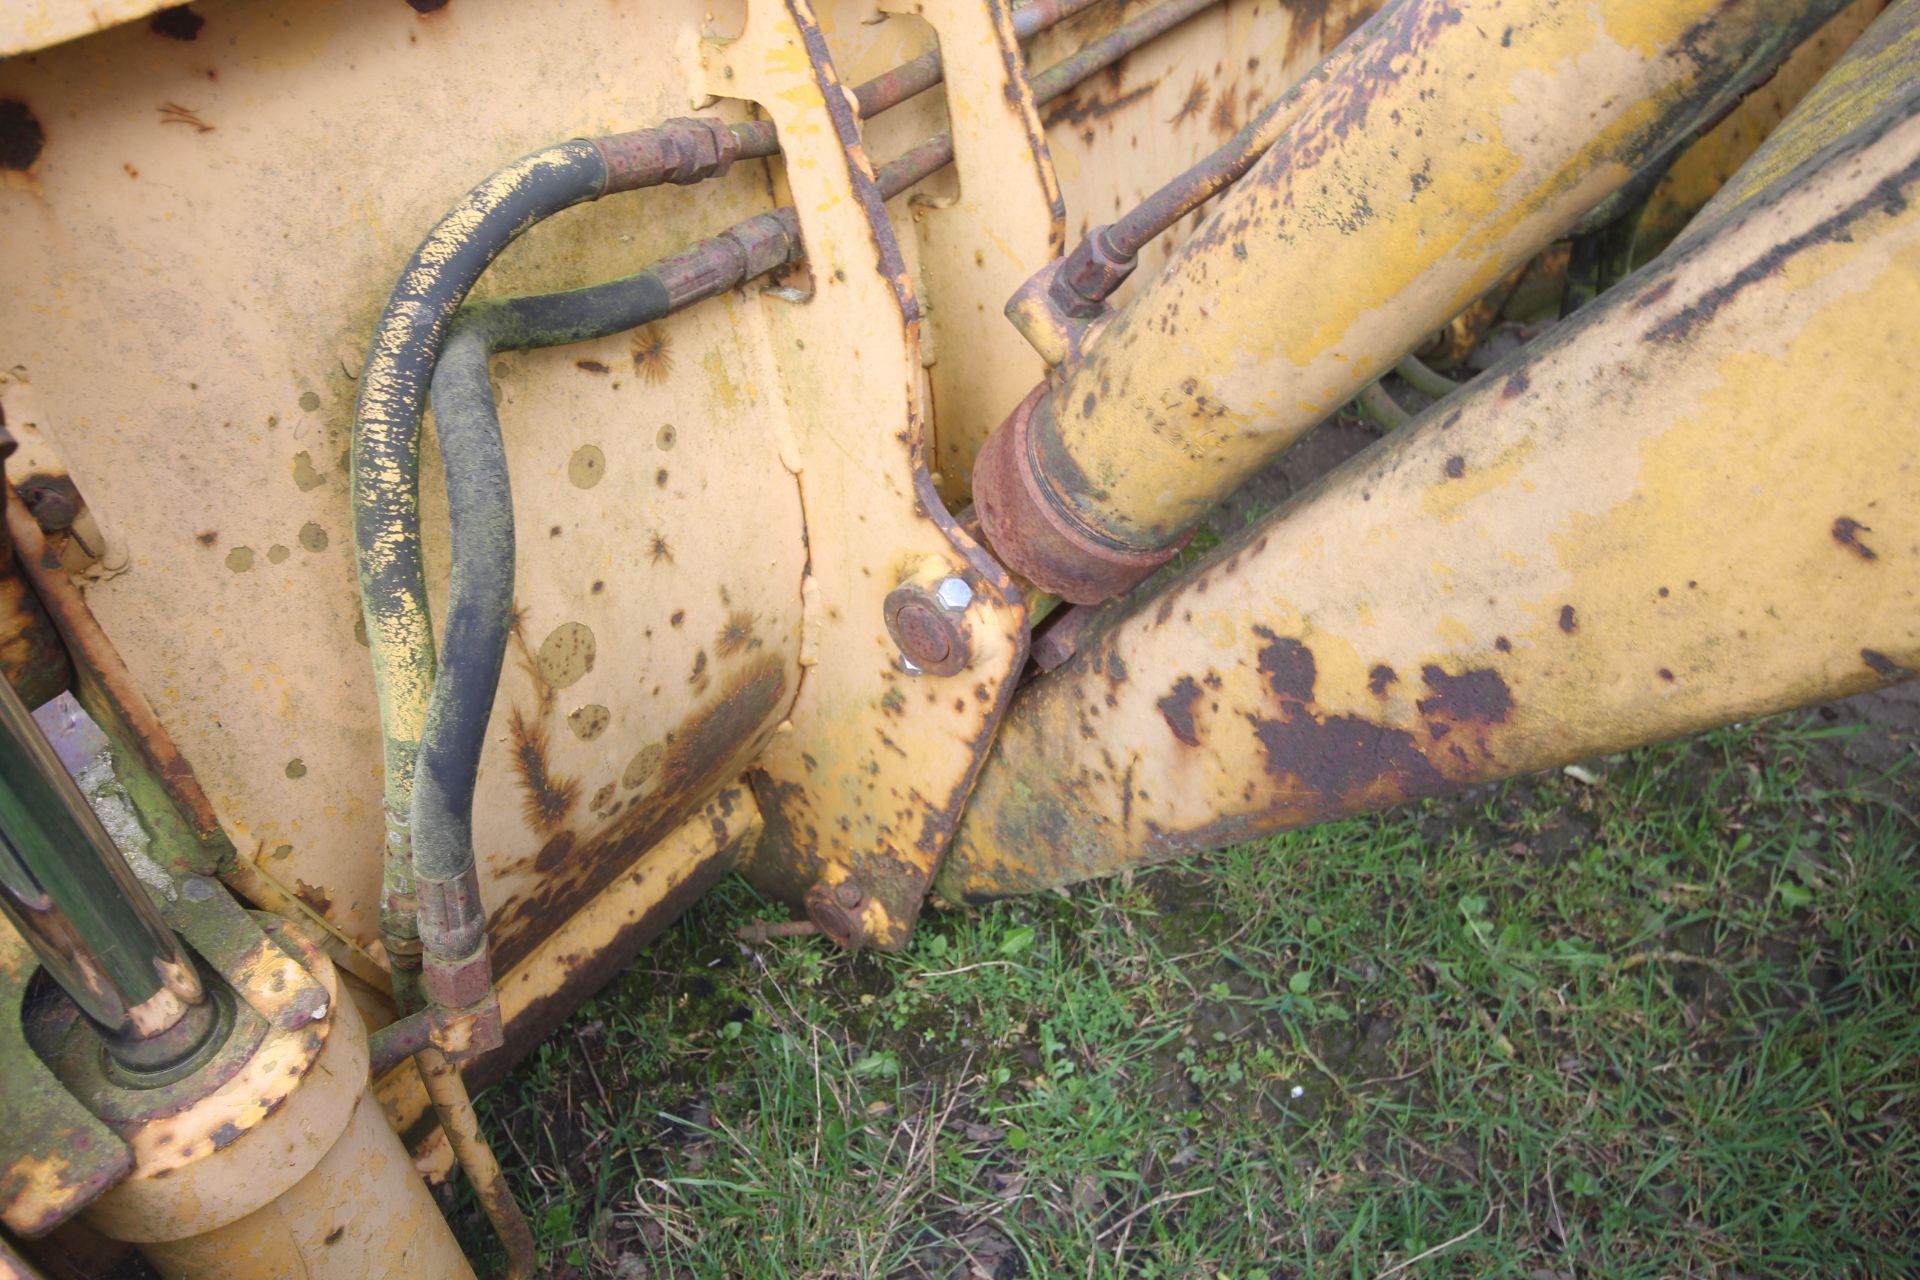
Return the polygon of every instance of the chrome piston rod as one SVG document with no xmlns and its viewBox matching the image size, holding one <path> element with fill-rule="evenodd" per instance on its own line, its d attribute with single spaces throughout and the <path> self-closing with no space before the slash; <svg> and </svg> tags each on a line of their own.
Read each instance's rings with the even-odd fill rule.
<svg viewBox="0 0 1920 1280">
<path fill-rule="evenodd" d="M 11 686 L 0 679 L 0 907 L 52 977 L 99 1030 L 117 1063 L 133 1072 L 161 1071 L 192 1054 L 212 1032 L 216 1014 L 193 964 Z"/>
</svg>

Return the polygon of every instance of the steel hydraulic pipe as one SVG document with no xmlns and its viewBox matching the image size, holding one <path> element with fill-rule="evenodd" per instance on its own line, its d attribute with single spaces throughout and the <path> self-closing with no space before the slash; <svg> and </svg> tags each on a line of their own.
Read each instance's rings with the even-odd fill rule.
<svg viewBox="0 0 1920 1280">
<path fill-rule="evenodd" d="M 1360 35 L 1349 37 L 1314 70 L 1267 106 L 1221 146 L 1109 224 L 1089 230 L 1061 264 L 1050 287 L 1055 304 L 1068 316 L 1085 319 L 1100 315 L 1105 299 L 1134 271 L 1140 250 L 1241 177 L 1261 158 L 1304 111 L 1313 93 L 1347 66 Z"/>
<path fill-rule="evenodd" d="M 870 118 L 940 84 L 945 76 L 940 52 L 934 49 L 854 87 L 853 91 L 860 117 Z M 1026 40 L 1103 0 L 1034 0 L 1013 10 L 1009 17 L 1017 39 Z M 771 137 L 771 123 L 755 122 L 764 125 Z"/>
<path fill-rule="evenodd" d="M 975 476 L 975 499 L 989 540 L 1004 562 L 1041 587 L 1081 603 L 1116 595 L 1152 570 L 1216 501 L 1624 182 L 1647 159 L 1700 126 L 1842 6 L 1837 0 L 1403 0 L 1376 15 L 1342 54 L 1346 65 L 1309 95 L 1300 115 L 1161 271 L 988 440 Z"/>
<path fill-rule="evenodd" d="M 10 685 L 0 679 L 0 909 L 34 950 L 42 965 L 98 1029 L 114 1058 L 135 1071 L 159 1071 L 191 1055 L 215 1028 L 215 1012 L 192 963 Z"/>
<path fill-rule="evenodd" d="M 1221 547 L 1165 593 L 1107 611 L 1069 662 L 1020 691 L 983 770 L 935 888 L 949 897 L 975 900 L 1025 892 L 1595 756 L 1909 678 L 1920 669 L 1920 377 L 1906 318 L 1920 312 L 1920 59 L 1907 59 L 1905 97 L 1697 239 L 1685 241 L 1542 340 L 1543 349 L 1494 369 L 1340 468 L 1306 496 Z"/>
</svg>

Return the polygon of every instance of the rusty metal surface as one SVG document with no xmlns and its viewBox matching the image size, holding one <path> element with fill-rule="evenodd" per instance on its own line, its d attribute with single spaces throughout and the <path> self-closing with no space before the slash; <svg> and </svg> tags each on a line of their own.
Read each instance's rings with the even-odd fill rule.
<svg viewBox="0 0 1920 1280">
<path fill-rule="evenodd" d="M 809 514 L 802 680 L 786 723 L 755 764 L 752 782 L 767 831 L 747 873 L 775 895 L 800 906 L 815 884 L 855 883 L 861 892 L 860 931 L 869 945 L 902 947 L 1025 653 L 1025 605 L 1005 573 L 945 514 L 925 466 L 918 302 L 852 111 L 811 9 L 796 2 L 751 4 L 739 35 L 706 46 L 708 87 L 761 103 L 786 139 L 786 175 L 809 254 L 811 293 L 765 296 L 790 418 L 779 448 L 793 465 Z M 972 596 L 963 614 L 972 647 L 966 670 L 947 678 L 920 674 L 902 663 L 883 614 L 886 594 L 904 585 L 930 586 L 948 578 L 964 579 Z"/>
<path fill-rule="evenodd" d="M 1014 22 L 1001 0 L 884 0 L 883 10 L 915 14 L 934 28 L 948 72 L 946 110 L 954 147 L 957 190 L 950 195 L 920 197 L 911 203 L 911 223 L 899 233 L 918 239 L 919 292 L 938 303 L 929 309 L 922 329 L 923 359 L 932 357 L 928 372 L 928 467 L 940 476 L 936 487 L 950 500 L 963 500 L 979 449 L 1003 410 L 1041 375 L 1042 367 L 1016 334 L 997 321 L 1000 309 L 1019 282 L 1061 251 L 1064 244 L 1065 205 L 1015 37 Z"/>
<path fill-rule="evenodd" d="M 732 88 L 710 109 L 696 60 L 657 56 L 718 30 L 691 0 L 606 13 L 587 0 L 456 0 L 424 14 L 392 1 L 206 0 L 164 31 L 134 22 L 0 66 L 0 402 L 42 429 L 46 475 L 70 475 L 103 530 L 104 562 L 54 540 L 92 613 L 206 793 L 183 801 L 214 865 L 239 848 L 225 875 L 325 920 L 338 956 L 378 980 L 378 737 L 352 592 L 343 450 L 356 369 L 380 302 L 422 230 L 481 173 L 550 140 L 611 133 L 694 111 L 742 122 Z M 494 361 L 522 530 L 515 641 L 481 769 L 480 867 L 502 973 L 535 952 L 764 745 L 801 692 L 802 617 L 821 651 L 883 653 L 885 574 L 813 593 L 807 551 L 862 540 L 855 501 L 801 505 L 803 464 L 826 495 L 826 452 L 800 459 L 782 382 L 795 347 L 834 329 L 733 292 L 625 338 Z M 1297 75 L 1350 16 L 1339 3 L 1307 16 L 1239 0 L 1136 53 L 1041 118 L 1070 203 L 1082 212 L 1119 207 L 1192 162 L 1220 136 L 1205 118 L 1165 128 L 1181 91 L 1169 68 L 1253 57 Z M 781 167 L 742 161 L 728 177 L 695 189 L 626 194 L 536 228 L 495 266 L 482 293 L 526 293 L 615 277 L 785 201 Z M 933 177 L 888 202 L 897 248 L 919 296 L 937 300 L 943 281 L 921 275 L 921 232 L 988 244 L 999 212 L 957 177 Z M 929 24 L 836 1 L 815 14 L 846 81 L 864 80 L 933 51 Z M 923 91 L 859 129 L 872 156 L 889 157 L 947 124 L 943 93 Z M 1044 66 L 1150 7 L 1138 1 L 1091 6 L 1026 44 L 1030 65 Z M 878 408 L 859 384 L 841 412 L 891 424 L 860 440 L 898 482 L 906 416 Z M 463 82 L 516 85 L 497 113 L 476 117 Z M 1019 178 L 1031 210 L 1045 185 L 1030 140 Z M 993 45 L 949 49 L 971 66 L 1008 55 L 999 27 Z M 1025 127 L 970 91 L 984 128 Z M 921 387 L 919 432 L 933 438 L 942 404 Z M 445 557 L 429 537 L 429 595 L 437 604 Z M 962 10 L 948 42 L 981 38 L 975 12 Z M 431 465 L 422 508 L 438 528 L 441 496 Z M 788 825 L 838 825 L 838 808 Z M 956 813 L 955 787 L 928 807 Z M 797 748 L 782 771 L 805 773 Z"/>
<path fill-rule="evenodd" d="M 1748 95 L 1723 120 L 1687 148 L 1659 178 L 1634 221 L 1628 253 L 1629 266 L 1643 265 L 1669 244 L 1773 132 L 1785 117 L 1887 6 L 1887 0 L 1855 0 L 1794 51 L 1771 78 Z"/>
<path fill-rule="evenodd" d="M 299 1277 L 303 1280 L 362 1280 L 375 1276 L 404 1275 L 469 1280 L 474 1274 L 407 1151 L 385 1124 L 378 1107 L 363 1093 L 337 1140 L 308 1174 L 268 1206 L 201 1235 L 141 1245 L 141 1253 L 165 1280 L 256 1280 L 260 1276 Z"/>
<path fill-rule="evenodd" d="M 330 1007 L 338 993 L 331 967 L 313 944 L 281 923 L 274 930 L 324 987 L 331 1001 L 327 1016 L 291 1031 L 238 1024 L 228 1046 L 189 1077 L 158 1089 L 130 1089 L 102 1071 L 89 1029 L 69 1017 L 35 1030 L 63 1084 L 101 1114 L 134 1152 L 134 1166 L 127 1178 L 87 1209 L 89 1223 L 114 1238 L 133 1241 L 173 1239 L 197 1234 L 268 1203 L 299 1179 L 324 1153 L 350 1113 L 364 1073 L 364 1035 L 349 1005 Z M 274 1158 L 252 1159 L 271 1148 Z M 269 1126 L 276 1138 L 261 1141 Z"/>
<path fill-rule="evenodd" d="M 1891 316 L 1914 315 L 1920 296 L 1920 63 L 1907 59 L 1905 93 L 1836 149 L 1578 315 L 1529 359 L 1503 366 L 1343 467 L 1301 503 L 1270 517 L 1087 643 L 1067 665 L 1023 691 L 1001 732 L 940 881 L 942 893 L 975 898 L 1020 892 L 1656 740 L 1910 677 L 1920 666 L 1920 480 L 1913 413 L 1920 375 Z M 1834 449 L 1830 425 L 1841 420 L 1866 432 Z"/>
<path fill-rule="evenodd" d="M 161 1098 L 89 1077 L 85 1056 L 61 1061 L 72 1086 L 91 1089 L 137 1156 L 132 1173 L 88 1208 L 85 1221 L 106 1236 L 138 1243 L 162 1276 L 213 1280 L 270 1275 L 345 1279 L 395 1271 L 431 1276 L 472 1276 L 455 1240 L 366 1084 L 366 1034 L 353 1001 L 341 998 L 337 977 L 312 940 L 281 921 L 272 931 L 335 999 L 327 1017 L 296 1032 L 270 1030 L 244 1045 L 216 1079 L 179 1081 Z"/>
<path fill-rule="evenodd" d="M 1122 546 L 1162 547 L 1263 462 L 1380 373 L 1665 148 L 1710 117 L 1733 83 L 1756 74 L 1840 5 L 1837 0 L 1617 0 L 1595 5 L 1405 0 L 1366 26 L 1345 70 L 1309 96 L 1305 112 L 1241 183 L 1219 199 L 1194 236 L 1087 349 L 1061 367 L 1031 418 L 1035 454 L 1056 498 L 1085 527 Z"/>
<path fill-rule="evenodd" d="M 548 939 L 498 980 L 505 1038 L 502 1047 L 463 1065 L 461 1074 L 472 1091 L 494 1083 L 549 1035 L 581 1000 L 623 970 L 640 950 L 668 927 L 750 852 L 763 829 L 751 793 L 744 784 L 724 788 L 689 820 L 654 844 L 623 876 L 572 917 L 565 932 Z M 394 1129 L 409 1133 L 430 1106 L 417 1071 L 405 1064 L 376 1081 L 381 1103 Z"/>
<path fill-rule="evenodd" d="M 508 1183 L 481 1130 L 460 1071 L 438 1048 L 427 1047 L 414 1058 L 442 1130 L 506 1252 L 505 1280 L 529 1280 L 538 1271 L 539 1259 L 530 1228 L 515 1201 Z"/>
<path fill-rule="evenodd" d="M 421 232 L 475 177 L 552 138 L 611 133 L 685 112 L 695 89 L 683 67 L 653 56 L 699 25 L 696 6 L 638 9 L 609 24 L 595 7 L 459 0 L 431 14 L 373 0 L 323 7 L 252 0 L 196 6 L 206 26 L 188 43 L 129 26 L 0 68 L 0 96 L 25 103 L 44 127 L 45 146 L 29 169 L 0 175 L 0 236 L 10 298 L 34 295 L 58 312 L 26 326 L 20 309 L 0 307 L 0 365 L 26 367 L 50 439 L 131 552 L 125 572 L 89 577 L 87 601 L 207 789 L 205 819 L 357 945 L 373 944 L 378 900 L 377 727 L 353 598 L 343 452 L 356 371 L 376 309 Z M 523 537 L 516 633 L 481 772 L 482 887 L 508 966 L 701 801 L 662 786 L 717 785 L 776 723 L 796 687 L 803 530 L 797 487 L 763 430 L 740 426 L 778 412 L 766 332 L 750 299 L 728 294 L 644 332 L 561 350 L 498 357 L 495 367 Z M 759 162 L 697 189 L 624 194 L 535 230 L 505 256 L 482 290 L 518 294 L 617 276 L 771 206 Z M 533 48 L 549 73 L 494 124 L 478 128 L 459 84 L 474 77 L 515 84 Z M 709 503 L 722 488 L 745 495 L 753 516 L 719 538 Z M 237 335 L 221 342 L 150 345 L 153 332 Z M 440 541 L 428 540 L 429 598 L 445 578 Z M 441 519 L 436 481 L 422 498 L 430 526 Z M 565 32 L 605 25 L 606 39 L 583 44 Z M 322 170 L 353 175 L 347 186 L 310 180 Z M 590 82 L 618 87 L 584 96 L 567 86 Z M 99 379 L 104 361 L 128 376 Z"/>
<path fill-rule="evenodd" d="M 0 920 L 0 1081 L 0 1127 L 8 1136 L 0 1158 L 0 1224 L 19 1236 L 33 1238 L 53 1230 L 127 1173 L 133 1163 L 129 1146 L 79 1104 L 60 1084 L 28 1043 L 22 1023 L 22 1007 L 28 981 L 38 967 L 30 950 L 9 925 Z"/>
<path fill-rule="evenodd" d="M 72 682 L 72 667 L 62 642 L 17 564 L 16 552 L 4 526 L 0 524 L 0 673 L 31 710 L 65 690 Z M 15 448 L 13 442 L 0 424 L 0 468 Z M 5 494 L 0 500 L 9 505 L 18 500 L 10 483 L 4 483 Z"/>
<path fill-rule="evenodd" d="M 75 669 L 74 691 L 76 698 L 118 751 L 139 764 L 139 776 L 174 814 L 192 840 L 172 846 L 179 860 L 172 870 L 213 872 L 230 847 L 194 774 L 96 618 L 85 595 L 71 579 L 53 542 L 46 537 L 10 490 L 4 498 L 7 529 L 22 568 L 70 653 Z M 147 807 L 151 819 L 163 817 L 159 803 Z"/>
<path fill-rule="evenodd" d="M 1306 76 L 1322 58 L 1379 8 L 1379 0 L 1313 0 L 1307 3 L 1231 3 L 1184 24 L 1043 109 L 1042 116 L 1069 215 L 1069 240 L 1078 242 L 1094 227 L 1137 205 L 1234 135 L 1260 108 Z M 1029 66 L 1044 67 L 1139 11 L 1139 4 L 1098 10 L 1034 40 L 1029 48 Z M 1114 295 L 1117 304 L 1134 295 L 1143 279 L 1165 264 L 1200 221 L 1195 217 L 1184 222 L 1143 254 L 1144 267 Z"/>
<path fill-rule="evenodd" d="M 261 918 L 243 909 L 222 885 L 208 878 L 185 876 L 172 895 L 154 894 L 168 925 L 191 945 L 264 1020 L 282 1030 L 297 1030 L 323 1015 L 332 999 L 322 984 L 262 927 Z"/>
<path fill-rule="evenodd" d="M 1884 109 L 1888 99 L 1911 89 L 1920 59 L 1920 8 L 1909 1 L 1891 5 L 1847 50 L 1843 61 L 1815 84 L 1733 177 L 1721 186 L 1680 238 L 1684 240 L 1710 232 L 1719 220 L 1760 194 L 1792 180 L 1796 170 L 1814 160 L 1823 149 Z M 1850 22 L 1860 16 L 1849 10 Z"/>
</svg>

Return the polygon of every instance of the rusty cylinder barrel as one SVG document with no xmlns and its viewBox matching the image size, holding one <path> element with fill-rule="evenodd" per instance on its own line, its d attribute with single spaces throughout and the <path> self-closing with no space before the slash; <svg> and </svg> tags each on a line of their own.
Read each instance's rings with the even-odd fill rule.
<svg viewBox="0 0 1920 1280">
<path fill-rule="evenodd" d="M 1367 24 L 1342 64 L 1255 167 L 1231 189 L 1162 270 L 988 440 L 974 475 L 975 500 L 989 541 L 1004 563 L 1050 593 L 1086 604 L 1121 593 L 1154 569 L 1216 502 L 1629 179 L 1712 118 L 1843 6 L 1835 0 L 1401 0 Z"/>
</svg>

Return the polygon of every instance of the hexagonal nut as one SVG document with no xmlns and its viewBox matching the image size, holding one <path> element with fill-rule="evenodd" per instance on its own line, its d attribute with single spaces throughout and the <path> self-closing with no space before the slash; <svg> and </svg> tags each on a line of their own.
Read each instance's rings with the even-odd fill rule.
<svg viewBox="0 0 1920 1280">
<path fill-rule="evenodd" d="M 944 609 L 950 613 L 964 613 L 972 604 L 974 597 L 973 590 L 964 578 L 957 576 L 948 576 L 937 583 L 934 592 L 936 598 Z"/>
<path fill-rule="evenodd" d="M 492 990 L 490 962 L 484 950 L 463 960 L 448 962 L 428 953 L 423 967 L 422 984 L 430 1000 L 435 1004 L 451 1009 L 464 1009 L 484 1001 Z"/>
</svg>

